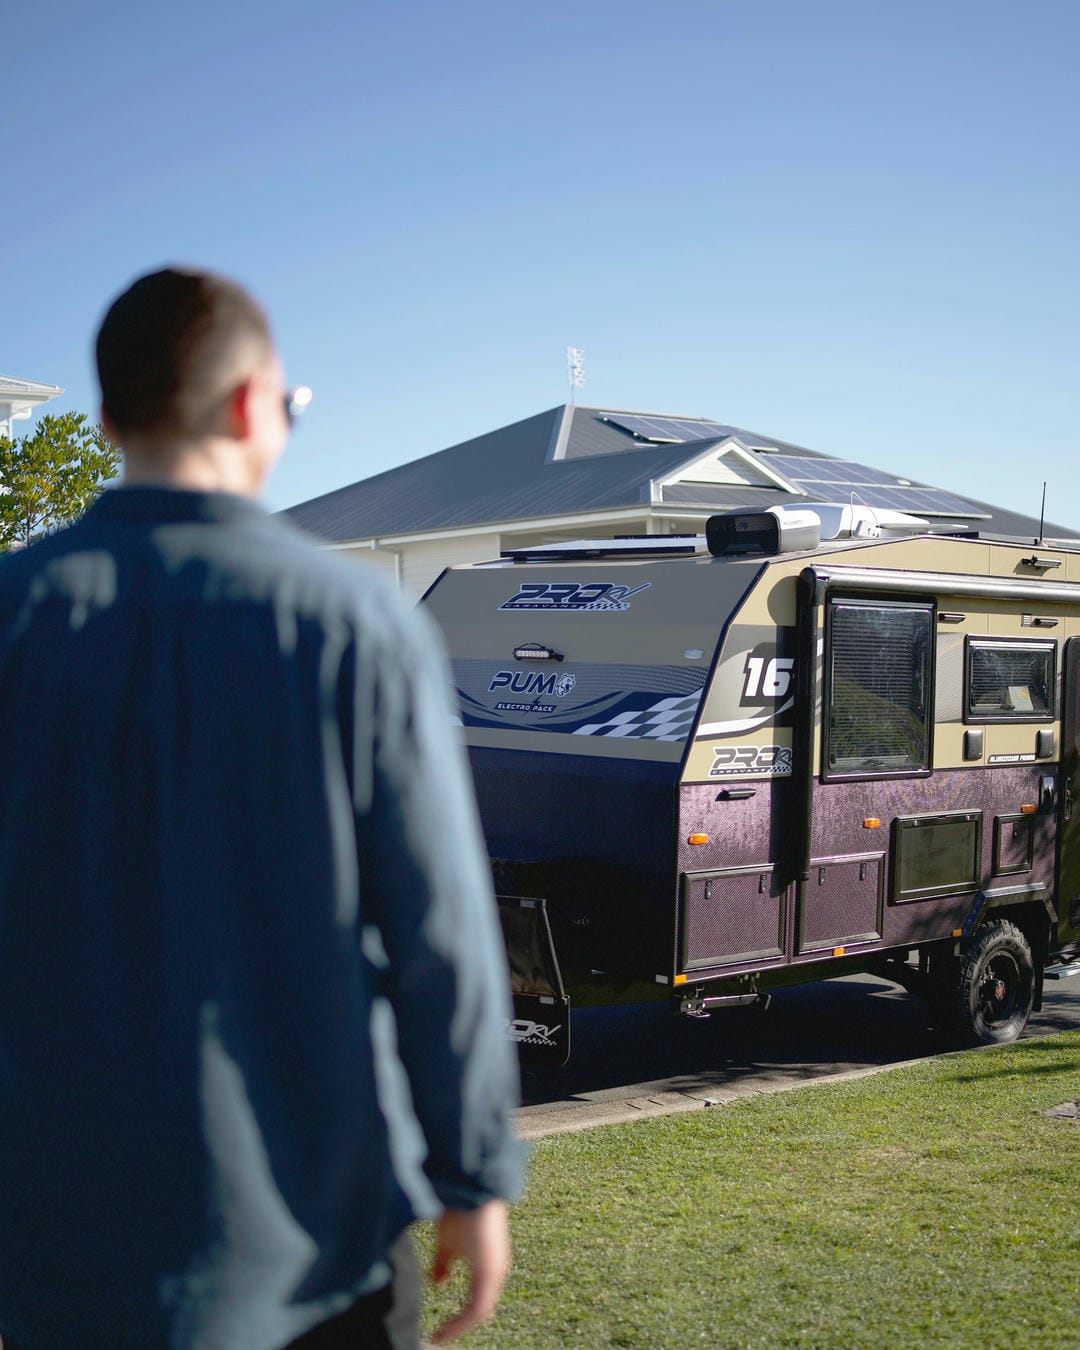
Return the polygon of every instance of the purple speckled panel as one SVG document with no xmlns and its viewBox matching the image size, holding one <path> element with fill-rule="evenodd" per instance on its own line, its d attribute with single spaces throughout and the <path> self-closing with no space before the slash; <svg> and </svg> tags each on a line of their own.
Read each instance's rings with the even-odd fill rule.
<svg viewBox="0 0 1080 1350">
<path fill-rule="evenodd" d="M 993 869 L 995 875 L 1019 875 L 1030 871 L 1034 860 L 1034 828 L 1038 817 L 1031 815 L 1012 814 L 994 817 L 994 838 Z"/>
<path fill-rule="evenodd" d="M 783 917 L 783 898 L 772 869 L 765 867 L 733 872 L 716 872 L 683 877 L 682 952 L 684 968 L 688 969 L 736 963 L 755 958 L 768 959 L 781 955 L 781 932 Z"/>
<path fill-rule="evenodd" d="M 799 950 L 804 952 L 857 942 L 875 941 L 880 938 L 881 909 L 884 880 L 884 854 L 874 854 L 856 858 L 812 860 L 809 880 L 803 887 L 800 914 Z"/>
<path fill-rule="evenodd" d="M 925 778 L 815 783 L 812 855 L 858 853 L 874 848 L 887 849 L 886 896 L 882 932 L 883 946 L 899 946 L 949 935 L 953 929 L 962 925 L 973 903 L 972 893 L 894 903 L 891 874 L 895 832 L 891 824 L 898 816 L 981 810 L 983 818 L 979 885 L 993 884 L 993 817 L 1019 812 L 1021 804 L 1037 802 L 1039 776 L 1047 771 L 1047 765 L 1026 766 L 984 767 L 939 771 Z M 1032 870 L 1023 875 L 1024 883 L 1041 883 L 1053 892 L 1056 819 L 1053 815 L 1034 817 L 1034 854 Z M 867 830 L 862 823 L 865 818 L 879 818 L 881 827 Z"/>
<path fill-rule="evenodd" d="M 1054 767 L 1044 764 L 943 770 L 922 778 L 861 780 L 825 783 L 815 780 L 811 851 L 816 866 L 827 860 L 837 863 L 873 853 L 882 854 L 881 948 L 898 947 L 946 936 L 964 923 L 973 902 L 972 893 L 892 903 L 893 825 L 895 817 L 961 811 L 983 812 L 979 881 L 982 886 L 1001 885 L 994 880 L 994 817 L 1018 814 L 1021 804 L 1038 801 L 1038 778 Z M 679 872 L 777 866 L 783 882 L 798 849 L 799 833 L 792 779 L 773 779 L 741 784 L 754 790 L 752 798 L 726 800 L 719 796 L 720 784 L 684 784 L 679 793 Z M 864 924 L 859 915 L 871 913 L 870 892 L 852 888 L 843 871 L 836 872 L 832 897 L 818 909 L 812 896 L 817 872 L 789 909 L 787 934 L 781 944 L 791 961 L 820 959 L 821 948 L 876 930 L 877 920 Z M 1016 882 L 1045 885 L 1053 893 L 1056 817 L 1033 816 L 1033 864 Z M 708 834 L 708 844 L 698 846 L 687 843 L 690 833 Z M 864 819 L 879 818 L 878 828 L 864 827 Z"/>
<path fill-rule="evenodd" d="M 793 796 L 790 779 L 757 780 L 738 787 L 754 791 L 752 798 L 726 800 L 719 796 L 720 784 L 697 784 L 683 786 L 680 791 L 679 832 L 679 870 L 685 872 L 752 866 L 760 863 L 768 866 L 783 854 L 791 837 L 790 825 Z M 704 846 L 688 845 L 689 835 L 699 832 L 707 834 L 710 841 Z"/>
</svg>

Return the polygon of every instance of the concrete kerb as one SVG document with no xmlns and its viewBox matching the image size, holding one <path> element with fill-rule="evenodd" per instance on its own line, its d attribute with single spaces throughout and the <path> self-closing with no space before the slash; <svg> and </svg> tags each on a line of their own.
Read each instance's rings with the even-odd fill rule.
<svg viewBox="0 0 1080 1350">
<path fill-rule="evenodd" d="M 741 1099 L 852 1081 L 957 1056 L 971 1051 L 951 1051 L 934 1055 L 818 1075 L 786 1075 L 763 1084 L 758 1080 L 731 1086 L 668 1091 L 616 1101 L 584 1102 L 569 1107 L 564 1103 L 554 1104 L 548 1119 L 542 1106 L 522 1108 L 515 1119 L 518 1138 L 528 1141 L 610 1125 L 726 1105 Z M 999 1047 L 981 1046 L 976 1050 L 991 1050 Z"/>
</svg>

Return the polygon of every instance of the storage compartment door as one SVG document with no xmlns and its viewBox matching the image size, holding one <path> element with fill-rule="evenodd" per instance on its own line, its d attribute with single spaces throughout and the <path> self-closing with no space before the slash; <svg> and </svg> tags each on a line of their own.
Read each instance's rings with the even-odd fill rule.
<svg viewBox="0 0 1080 1350">
<path fill-rule="evenodd" d="M 803 884 L 799 926 L 799 949 L 801 953 L 829 950 L 837 946 L 880 940 L 884 891 L 884 853 L 878 852 L 842 857 L 811 859 L 809 879 Z"/>
<path fill-rule="evenodd" d="M 690 974 L 697 970 L 781 958 L 785 915 L 785 893 L 779 885 L 771 863 L 758 866 L 687 873 L 682 875 L 680 914 L 680 972 Z"/>
</svg>

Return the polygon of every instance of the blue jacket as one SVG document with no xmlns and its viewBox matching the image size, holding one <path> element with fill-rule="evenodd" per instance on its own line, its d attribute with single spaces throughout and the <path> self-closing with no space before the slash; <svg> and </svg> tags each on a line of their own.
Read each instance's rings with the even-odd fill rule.
<svg viewBox="0 0 1080 1350">
<path fill-rule="evenodd" d="M 127 487 L 106 493 L 75 526 L 0 562 L 0 1332 L 25 1348 L 271 1350 L 386 1281 L 385 1250 L 412 1215 L 514 1194 L 521 1158 L 511 1131 L 517 1068 L 503 1029 L 510 1014 L 505 963 L 467 771 L 450 727 L 449 686 L 435 630 L 365 567 L 335 559 L 245 498 Z"/>
</svg>

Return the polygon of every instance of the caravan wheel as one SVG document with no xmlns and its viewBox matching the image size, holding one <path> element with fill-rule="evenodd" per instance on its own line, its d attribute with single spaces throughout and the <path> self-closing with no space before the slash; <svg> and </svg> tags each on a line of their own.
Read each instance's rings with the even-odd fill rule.
<svg viewBox="0 0 1080 1350">
<path fill-rule="evenodd" d="M 1019 1037 L 1027 1023 L 1034 1002 L 1034 972 L 1031 951 L 1024 934 L 1011 921 L 995 920 L 977 930 L 961 957 L 956 995 L 959 1028 L 967 1039 L 979 1044 L 1009 1043 Z"/>
</svg>

